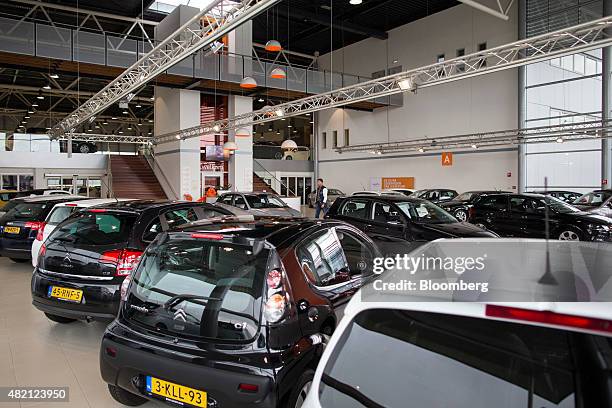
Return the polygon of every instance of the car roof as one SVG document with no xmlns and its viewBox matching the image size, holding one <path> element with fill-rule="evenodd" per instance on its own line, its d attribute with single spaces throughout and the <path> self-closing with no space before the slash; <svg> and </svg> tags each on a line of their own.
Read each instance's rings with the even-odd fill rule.
<svg viewBox="0 0 612 408">
<path fill-rule="evenodd" d="M 118 199 L 100 198 L 95 199 L 88 199 L 73 201 L 63 202 L 56 205 L 59 207 L 73 206 L 82 207 L 88 207 L 101 205 L 113 203 L 118 201 L 123 202 L 127 201 L 131 201 L 131 199 Z"/>
<path fill-rule="evenodd" d="M 162 209 L 167 207 L 171 207 L 182 204 L 192 204 L 195 206 L 206 206 L 211 204 L 186 201 L 170 200 L 159 200 L 147 199 L 149 200 L 139 199 L 141 200 L 121 201 L 114 201 L 110 203 L 98 206 L 100 208 L 123 211 L 141 212 L 153 208 L 157 208 Z"/>
<path fill-rule="evenodd" d="M 356 194 L 358 195 L 354 195 L 346 197 L 340 197 L 339 200 L 362 199 L 368 199 L 381 201 L 392 202 L 403 202 L 420 203 L 429 202 L 423 199 L 410 197 L 402 194 L 392 194 L 370 195 L 365 194 L 363 195 Z"/>
<path fill-rule="evenodd" d="M 230 217 L 220 217 L 215 219 L 201 220 L 179 226 L 169 231 L 171 233 L 175 232 L 208 233 L 221 233 L 235 235 L 239 235 L 246 238 L 263 239 L 275 246 L 279 246 L 289 239 L 294 238 L 298 235 L 303 234 L 305 230 L 320 226 L 349 226 L 345 223 L 340 221 L 325 219 L 313 219 L 294 217 L 259 217 L 247 221 L 241 220 L 241 217 Z"/>
<path fill-rule="evenodd" d="M 224 193 L 221 195 L 232 194 L 252 195 L 279 195 L 274 192 L 270 191 L 259 191 L 245 192 L 239 191 L 237 192 L 230 192 Z"/>
<path fill-rule="evenodd" d="M 27 203 L 45 202 L 62 201 L 62 202 L 71 200 L 75 201 L 86 200 L 87 197 L 72 195 L 49 195 L 45 196 L 44 195 L 40 196 L 33 196 L 17 198 L 20 200 Z"/>
</svg>

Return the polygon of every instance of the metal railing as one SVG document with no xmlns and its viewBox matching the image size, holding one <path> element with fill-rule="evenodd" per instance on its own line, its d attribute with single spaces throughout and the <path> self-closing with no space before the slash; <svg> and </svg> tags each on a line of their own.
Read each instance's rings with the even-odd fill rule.
<svg viewBox="0 0 612 408">
<path fill-rule="evenodd" d="M 180 200 L 181 198 L 175 190 L 162 169 L 157 163 L 155 159 L 155 155 L 154 150 L 149 147 L 148 145 L 144 145 L 139 151 L 145 159 L 152 170 L 154 174 L 160 183 L 164 191 L 167 195 L 166 188 L 172 193 L 173 197 L 167 197 L 173 199 Z M 159 179 L 161 175 L 162 180 Z"/>
<path fill-rule="evenodd" d="M 287 197 L 297 197 L 297 194 L 289 188 L 288 184 L 279 179 L 272 173 L 265 168 L 257 159 L 253 158 L 254 167 L 254 172 L 260 171 L 260 170 L 264 172 L 268 175 L 273 179 L 279 183 L 282 187 L 286 188 L 287 193 Z M 255 169 L 256 165 L 260 169 Z"/>
</svg>

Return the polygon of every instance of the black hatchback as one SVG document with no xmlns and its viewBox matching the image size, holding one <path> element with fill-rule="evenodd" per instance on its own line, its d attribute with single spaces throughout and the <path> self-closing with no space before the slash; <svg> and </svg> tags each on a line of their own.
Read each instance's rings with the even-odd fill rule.
<svg viewBox="0 0 612 408">
<path fill-rule="evenodd" d="M 5 214 L 0 217 L 0 256 L 8 257 L 15 262 L 26 262 L 31 259 L 31 250 L 32 244 L 39 232 L 41 232 L 45 224 L 45 219 L 53 207 L 59 203 L 86 199 L 86 197 L 67 195 L 60 195 L 58 196 L 39 196 L 26 198 L 14 199 L 15 203 Z"/>
<path fill-rule="evenodd" d="M 450 214 L 436 205 L 426 200 L 407 197 L 399 195 L 384 195 L 382 196 L 355 196 L 338 198 L 328 212 L 327 217 L 344 221 L 350 223 L 365 233 L 376 242 L 381 249 L 388 254 L 404 253 L 427 242 L 441 238 L 478 237 L 488 238 L 499 236 L 494 233 L 465 222 L 460 222 Z"/>
<path fill-rule="evenodd" d="M 469 215 L 469 210 L 476 201 L 482 196 L 491 194 L 506 193 L 510 192 L 498 191 L 491 191 L 483 190 L 481 191 L 469 191 L 463 193 L 451 200 L 437 204 L 442 208 L 450 213 L 461 222 L 465 222 L 468 221 Z"/>
<path fill-rule="evenodd" d="M 33 305 L 44 313 L 50 319 L 59 323 L 68 323 L 75 320 L 110 319 L 115 318 L 120 302 L 120 288 L 125 277 L 129 275 L 137 264 L 145 248 L 161 232 L 174 226 L 201 219 L 226 215 L 232 215 L 230 211 L 201 203 L 142 200 L 134 200 L 87 208 L 75 213 L 55 228 L 40 249 L 37 266 L 34 271 L 31 284 Z"/>
<path fill-rule="evenodd" d="M 560 200 L 552 197 L 536 194 L 497 194 L 484 197 L 476 202 L 470 211 L 470 221 L 506 237 L 546 238 L 547 222 L 550 238 L 562 240 L 581 241 L 593 241 L 608 242 L 612 241 L 612 219 L 600 215 L 590 214 Z"/>
<path fill-rule="evenodd" d="M 108 383 L 111 396 L 125 405 L 139 405 L 149 399 L 165 401 L 172 405 L 226 408 L 293 408 L 301 406 L 312 379 L 322 350 L 321 343 L 335 328 L 344 306 L 368 278 L 361 273 L 371 268 L 378 252 L 374 244 L 367 236 L 348 224 L 327 220 L 263 218 L 252 222 L 225 221 L 221 223 L 197 222 L 162 234 L 149 246 L 122 293 L 123 302 L 116 320 L 107 327 L 101 344 L 100 359 L 101 377 Z"/>
</svg>

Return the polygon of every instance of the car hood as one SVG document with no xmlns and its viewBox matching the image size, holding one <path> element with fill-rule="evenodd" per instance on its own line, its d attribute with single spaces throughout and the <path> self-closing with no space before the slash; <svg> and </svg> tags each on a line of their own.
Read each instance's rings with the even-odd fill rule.
<svg viewBox="0 0 612 408">
<path fill-rule="evenodd" d="M 458 223 L 440 224 L 418 224 L 424 229 L 437 232 L 447 237 L 498 237 L 495 233 L 483 229 L 467 222 L 456 222 Z"/>
<path fill-rule="evenodd" d="M 448 207 L 461 206 L 469 204 L 467 203 L 469 202 L 454 200 L 449 200 L 451 201 L 447 201 L 439 203 L 438 205 L 443 208 Z"/>
<path fill-rule="evenodd" d="M 287 207 L 285 208 L 278 208 L 256 209 L 252 209 L 248 211 L 255 216 L 267 216 L 286 217 L 290 217 L 301 216 L 301 213 L 291 208 Z"/>
<path fill-rule="evenodd" d="M 612 225 L 612 219 L 604 215 L 600 214 L 600 209 L 594 207 L 593 211 L 588 212 L 584 212 L 574 213 L 572 215 L 581 220 L 587 222 L 593 222 L 599 224 L 603 224 Z"/>
</svg>

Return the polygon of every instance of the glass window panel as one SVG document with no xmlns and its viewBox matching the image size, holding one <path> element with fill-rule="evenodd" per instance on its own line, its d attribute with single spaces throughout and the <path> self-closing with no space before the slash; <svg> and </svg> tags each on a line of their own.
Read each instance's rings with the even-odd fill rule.
<svg viewBox="0 0 612 408">
<path fill-rule="evenodd" d="M 66 60 L 71 60 L 72 55 L 71 42 L 71 30 L 54 26 L 49 26 L 41 24 L 36 24 L 36 54 L 40 57 L 47 57 Z"/>
<path fill-rule="evenodd" d="M 16 175 L 2 175 L 2 189 L 9 190 L 17 190 L 18 188 L 18 176 Z"/>
<path fill-rule="evenodd" d="M 585 72 L 585 59 L 584 55 L 580 54 L 576 54 L 575 56 L 574 54 L 574 68 L 575 72 L 582 74 L 586 73 Z"/>
<path fill-rule="evenodd" d="M 562 57 L 561 60 L 562 68 L 569 71 L 573 71 L 573 57 L 571 56 L 564 56 L 566 57 Z"/>
<path fill-rule="evenodd" d="M 19 191 L 23 191 L 32 190 L 34 189 L 34 179 L 32 175 L 20 175 L 19 178 Z"/>
<path fill-rule="evenodd" d="M 19 20 L 0 17 L 0 50 L 8 52 L 23 54 L 34 55 L 34 23 L 22 22 L 17 25 Z"/>
<path fill-rule="evenodd" d="M 82 31 L 75 31 L 73 34 L 73 57 L 75 61 L 93 63 L 103 65 L 105 64 L 105 51 L 104 34 L 98 34 Z"/>
<path fill-rule="evenodd" d="M 107 36 L 107 65 L 121 67 L 129 67 L 136 61 L 137 53 L 137 44 L 136 40 L 126 39 L 119 37 Z"/>
</svg>

